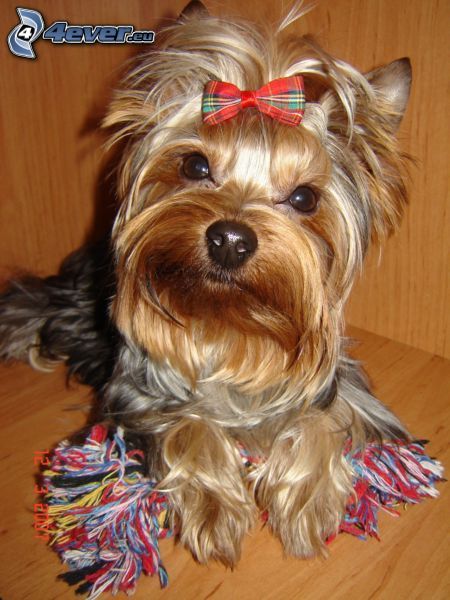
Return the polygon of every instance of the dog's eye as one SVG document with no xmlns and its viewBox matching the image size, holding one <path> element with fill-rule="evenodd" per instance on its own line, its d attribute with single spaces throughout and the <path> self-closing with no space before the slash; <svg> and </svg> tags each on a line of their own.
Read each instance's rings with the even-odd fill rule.
<svg viewBox="0 0 450 600">
<path fill-rule="evenodd" d="M 210 176 L 209 170 L 209 166 L 208 162 L 206 158 L 200 154 L 193 154 L 184 158 L 183 165 L 182 169 L 184 174 L 187 178 L 195 180 L 199 180 L 207 178 Z"/>
<path fill-rule="evenodd" d="M 300 212 L 307 213 L 312 213 L 316 209 L 318 202 L 318 198 L 316 192 L 308 186 L 298 186 L 294 191 L 289 197 L 288 200 L 292 207 L 296 210 Z"/>
</svg>

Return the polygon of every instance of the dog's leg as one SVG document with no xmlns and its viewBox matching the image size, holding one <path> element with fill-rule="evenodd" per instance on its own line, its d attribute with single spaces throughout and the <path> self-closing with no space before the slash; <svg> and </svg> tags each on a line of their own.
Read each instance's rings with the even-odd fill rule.
<svg viewBox="0 0 450 600">
<path fill-rule="evenodd" d="M 204 563 L 211 559 L 218 560 L 230 567 L 235 565 L 240 555 L 242 539 L 253 523 L 255 508 L 254 502 L 245 484 L 242 463 L 233 440 L 221 429 L 213 424 L 195 420 L 183 419 L 167 433 L 163 445 L 163 462 L 166 466 L 167 474 L 161 485 L 169 494 L 178 518 L 181 542 L 189 548 L 199 562 Z"/>
<path fill-rule="evenodd" d="M 111 264 L 107 241 L 94 246 L 82 248 L 68 257 L 64 262 L 58 275 L 41 279 L 37 277 L 25 277 L 11 283 L 9 287 L 0 297 L 0 360 L 19 360 L 30 363 L 33 367 L 44 370 L 58 362 L 64 362 L 68 365 L 70 374 L 77 375 L 81 381 L 100 389 L 111 373 L 114 359 L 115 332 L 108 315 L 109 298 L 113 293 L 113 279 L 110 268 Z"/>
<path fill-rule="evenodd" d="M 255 493 L 257 502 L 260 508 L 268 511 L 268 523 L 275 535 L 280 538 L 286 552 L 299 557 L 307 557 L 325 553 L 325 540 L 337 531 L 344 512 L 346 501 L 352 490 L 352 473 L 343 456 L 343 451 L 346 435 L 329 414 L 317 412 L 289 425 L 277 435 L 267 459 L 255 483 Z"/>
<path fill-rule="evenodd" d="M 411 436 L 405 427 L 392 411 L 375 397 L 371 392 L 367 377 L 357 360 L 342 355 L 337 373 L 338 389 L 338 399 L 342 405 L 351 410 L 354 416 L 353 420 L 354 424 L 351 434 L 355 442 L 360 445 L 368 440 L 381 442 L 383 440 L 394 440 L 411 441 Z M 358 435 L 362 436 L 363 440 L 357 439 Z M 360 423 L 359 429 L 355 426 Z"/>
<path fill-rule="evenodd" d="M 120 350 L 113 375 L 104 392 L 104 418 L 124 427 L 127 432 L 139 436 L 148 446 L 146 461 L 150 476 L 160 482 L 159 488 L 169 496 L 175 515 L 174 520 L 182 542 L 190 549 L 199 562 L 205 563 L 211 559 L 220 561 L 229 566 L 233 566 L 239 558 L 242 539 L 252 524 L 256 510 L 253 498 L 247 487 L 243 464 L 234 441 L 223 428 L 197 417 L 180 417 L 180 413 L 187 411 L 191 397 L 173 371 L 159 364 L 153 364 L 149 357 L 137 346 L 128 341 Z"/>
<path fill-rule="evenodd" d="M 328 407 L 323 410 L 313 407 L 301 416 L 290 420 L 276 434 L 265 465 L 261 469 L 255 484 L 256 500 L 261 509 L 268 511 L 270 527 L 281 540 L 287 553 L 299 556 L 307 556 L 326 553 L 325 540 L 336 533 L 343 518 L 346 504 L 353 490 L 352 484 L 353 472 L 344 455 L 344 447 L 347 440 L 351 439 L 352 447 L 362 449 L 368 441 L 380 443 L 386 439 L 409 440 L 409 434 L 392 412 L 375 398 L 370 392 L 363 374 L 357 362 L 343 356 L 336 377 L 336 395 Z"/>
<path fill-rule="evenodd" d="M 11 283 L 9 288 L 0 295 L 0 360 L 17 360 L 28 362 L 37 368 L 45 368 L 45 362 L 39 354 L 39 333 L 46 322 L 49 306 L 49 296 L 44 280 L 30 276 Z"/>
</svg>

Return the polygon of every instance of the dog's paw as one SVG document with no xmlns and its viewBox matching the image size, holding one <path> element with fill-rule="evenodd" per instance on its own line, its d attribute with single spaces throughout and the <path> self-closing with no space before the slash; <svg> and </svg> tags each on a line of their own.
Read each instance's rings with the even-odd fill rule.
<svg viewBox="0 0 450 600">
<path fill-rule="evenodd" d="M 286 553 L 300 558 L 308 558 L 319 555 L 326 556 L 327 550 L 326 541 L 337 533 L 344 513 L 345 503 L 345 496 L 341 494 L 331 493 L 336 491 L 331 484 L 321 493 L 314 494 L 308 497 L 308 491 L 299 486 L 294 487 L 288 492 L 277 491 L 273 494 L 268 511 L 268 524 L 272 531 L 280 540 Z"/>
<path fill-rule="evenodd" d="M 300 558 L 310 558 L 316 556 L 327 556 L 326 540 L 337 532 L 339 524 L 339 513 L 336 513 L 334 519 L 331 515 L 326 519 L 322 518 L 320 509 L 318 512 L 317 507 L 306 506 L 297 511 L 293 511 L 287 518 L 274 517 L 269 519 L 269 525 L 274 533 L 280 540 L 283 546 L 285 553 Z"/>
<path fill-rule="evenodd" d="M 225 506 L 218 498 L 206 496 L 202 507 L 197 507 L 185 505 L 180 518 L 180 541 L 190 550 L 197 561 L 203 564 L 213 561 L 219 561 L 227 567 L 233 568 L 240 558 L 242 541 L 244 536 L 250 528 L 253 522 L 253 511 L 248 506 L 241 510 L 236 507 Z"/>
</svg>

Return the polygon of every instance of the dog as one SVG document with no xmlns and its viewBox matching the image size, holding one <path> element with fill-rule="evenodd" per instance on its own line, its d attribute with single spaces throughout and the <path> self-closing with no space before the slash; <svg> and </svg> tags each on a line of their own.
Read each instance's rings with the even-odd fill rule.
<svg viewBox="0 0 450 600">
<path fill-rule="evenodd" d="M 286 30 L 301 14 L 301 8 L 289 12 L 275 33 L 239 20 L 226 20 L 212 16 L 195 0 L 158 37 L 158 46 L 137 61 L 116 92 L 104 121 L 112 144 L 123 147 L 116 190 L 120 202 L 110 240 L 79 250 L 65 261 L 58 275 L 42 280 L 31 276 L 12 283 L 0 297 L 0 358 L 26 361 L 40 369 L 64 360 L 71 374 L 96 388 L 102 400 L 102 417 L 141 439 L 146 449 L 148 471 L 170 498 L 180 539 L 201 563 L 216 559 L 231 567 L 238 563 L 243 539 L 260 511 L 267 511 L 268 524 L 289 555 L 308 557 L 326 552 L 326 540 L 337 532 L 352 490 L 352 470 L 342 453 L 349 439 L 355 449 L 375 440 L 410 440 L 410 434 L 397 418 L 371 394 L 360 365 L 348 356 L 343 319 L 344 306 L 370 244 L 379 242 L 398 228 L 407 200 L 405 158 L 394 137 L 407 104 L 411 81 L 411 62 L 404 58 L 366 74 L 329 55 L 308 37 L 289 36 Z M 264 458 L 250 474 L 244 472 L 236 444 L 243 444 L 250 454 Z"/>
</svg>

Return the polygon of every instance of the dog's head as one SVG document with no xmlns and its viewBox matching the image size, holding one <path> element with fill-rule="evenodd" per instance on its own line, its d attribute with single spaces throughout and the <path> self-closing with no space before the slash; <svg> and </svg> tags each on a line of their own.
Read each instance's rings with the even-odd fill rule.
<svg viewBox="0 0 450 600">
<path fill-rule="evenodd" d="M 157 361 L 166 361 L 191 381 L 205 376 L 232 383 L 251 393 L 285 381 L 319 388 L 333 370 L 340 346 L 342 308 L 371 239 L 378 239 L 397 227 L 406 200 L 402 171 L 403 157 L 396 146 L 395 133 L 408 99 L 411 71 L 408 59 L 402 59 L 365 76 L 349 65 L 329 56 L 308 38 L 285 37 L 281 30 L 270 34 L 246 23 L 213 18 L 197 6 L 183 15 L 178 22 L 160 34 L 159 45 L 133 69 L 116 95 L 105 124 L 116 129 L 112 140 L 128 138 L 120 171 L 119 192 L 121 203 L 114 230 L 118 288 L 112 311 L 120 331 L 143 347 Z M 275 78 L 302 75 L 307 99 L 302 124 L 292 128 L 251 108 L 216 126 L 202 123 L 202 93 L 209 80 L 232 82 L 242 90 L 256 89 Z"/>
</svg>

